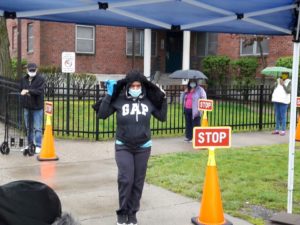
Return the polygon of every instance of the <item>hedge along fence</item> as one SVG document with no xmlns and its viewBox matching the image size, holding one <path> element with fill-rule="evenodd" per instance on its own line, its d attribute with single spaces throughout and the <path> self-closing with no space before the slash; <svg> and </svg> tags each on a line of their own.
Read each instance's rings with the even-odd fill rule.
<svg viewBox="0 0 300 225">
<path fill-rule="evenodd" d="M 208 77 L 208 85 L 212 87 L 217 87 L 221 86 L 225 84 L 230 85 L 230 84 L 237 85 L 251 85 L 255 84 L 256 71 L 259 65 L 257 57 L 242 57 L 236 60 L 232 60 L 227 56 L 208 56 L 203 59 L 203 71 Z"/>
</svg>

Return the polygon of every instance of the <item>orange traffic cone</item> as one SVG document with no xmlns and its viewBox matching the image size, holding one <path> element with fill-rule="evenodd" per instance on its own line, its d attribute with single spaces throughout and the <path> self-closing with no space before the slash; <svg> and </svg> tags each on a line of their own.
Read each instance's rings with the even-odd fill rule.
<svg viewBox="0 0 300 225">
<path fill-rule="evenodd" d="M 232 225 L 231 221 L 226 221 L 224 217 L 220 191 L 216 164 L 215 157 L 214 148 L 209 148 L 209 154 L 204 185 L 201 206 L 200 213 L 199 217 L 194 217 L 191 219 L 193 224 L 198 225 Z"/>
<path fill-rule="evenodd" d="M 41 151 L 38 157 L 36 158 L 40 161 L 52 161 L 60 159 L 56 156 L 55 151 L 54 144 L 54 140 L 52 132 L 51 117 L 51 116 L 47 114 L 46 125 L 43 138 Z"/>
<path fill-rule="evenodd" d="M 298 120 L 296 130 L 296 135 L 295 139 L 296 141 L 300 141 L 300 116 L 298 116 Z"/>
<path fill-rule="evenodd" d="M 209 126 L 208 123 L 207 115 L 207 111 L 204 111 L 201 123 L 201 127 L 208 127 Z"/>
</svg>

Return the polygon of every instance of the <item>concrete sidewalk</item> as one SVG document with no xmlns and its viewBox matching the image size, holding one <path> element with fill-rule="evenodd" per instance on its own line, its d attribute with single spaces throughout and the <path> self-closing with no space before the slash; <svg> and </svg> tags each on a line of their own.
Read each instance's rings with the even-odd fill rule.
<svg viewBox="0 0 300 225">
<path fill-rule="evenodd" d="M 114 225 L 116 220 L 115 211 L 118 205 L 117 186 L 116 180 L 117 174 L 117 170 L 114 159 L 114 145 L 113 141 L 101 142 L 77 141 L 69 140 L 55 140 L 56 152 L 60 159 L 56 162 L 38 162 L 35 157 L 25 157 L 19 152 L 12 152 L 7 156 L 0 155 L 0 184 L 20 179 L 31 179 L 44 182 L 53 187 L 60 197 L 63 205 L 63 211 L 71 212 L 84 225 Z M 145 184 L 141 205 L 141 209 L 138 215 L 139 225 L 150 225 L 154 224 L 167 225 L 186 225 L 191 224 L 190 219 L 199 214 L 200 201 L 188 198 L 182 196 L 153 185 Z M 256 132 L 252 133 L 243 133 L 233 134 L 232 141 L 232 146 L 235 147 L 257 145 L 266 145 L 282 143 L 288 143 L 288 136 L 283 137 L 270 135 L 270 132 Z M 183 142 L 183 138 L 162 138 L 153 140 L 154 145 L 152 149 L 152 155 L 162 154 L 174 152 L 181 152 L 196 151 L 192 148 L 192 144 Z M 250 223 L 230 216 L 229 214 L 224 216 L 236 225 L 249 225 Z M 3 128 L 0 124 L 0 143 L 2 143 L 3 137 Z"/>
</svg>

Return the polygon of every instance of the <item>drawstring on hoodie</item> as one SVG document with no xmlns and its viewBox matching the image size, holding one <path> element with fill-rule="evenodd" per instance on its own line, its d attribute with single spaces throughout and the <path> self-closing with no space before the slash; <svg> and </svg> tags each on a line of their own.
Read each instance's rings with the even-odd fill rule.
<svg viewBox="0 0 300 225">
<path fill-rule="evenodd" d="M 138 114 L 139 110 L 140 106 L 139 108 L 140 104 L 140 100 L 138 100 L 138 103 L 136 113 L 136 122 L 138 122 Z"/>
</svg>

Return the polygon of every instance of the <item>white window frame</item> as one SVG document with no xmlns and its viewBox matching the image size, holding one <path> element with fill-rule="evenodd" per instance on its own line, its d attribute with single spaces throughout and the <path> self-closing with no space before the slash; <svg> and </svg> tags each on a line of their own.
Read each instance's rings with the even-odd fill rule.
<svg viewBox="0 0 300 225">
<path fill-rule="evenodd" d="M 81 54 L 95 54 L 95 26 L 81 25 L 76 25 L 75 34 L 75 52 Z M 85 51 L 80 51 L 77 49 L 78 45 L 77 40 L 91 40 L 93 45 L 92 47 L 92 51 L 91 52 Z M 78 38 L 77 33 L 78 35 L 78 27 L 81 27 L 92 28 L 93 34 L 93 35 L 92 39 L 82 38 Z"/>
<path fill-rule="evenodd" d="M 34 37 L 33 30 L 34 26 L 33 28 L 33 23 L 28 23 L 27 26 L 27 53 L 33 53 L 34 51 Z M 30 36 L 29 29 L 30 27 L 31 29 L 31 34 Z M 31 42 L 31 46 L 30 44 Z"/>
<path fill-rule="evenodd" d="M 140 34 L 140 39 L 139 37 L 140 46 L 139 53 L 135 54 L 135 56 L 143 56 L 144 52 L 144 44 L 143 46 L 144 40 L 144 30 L 138 29 L 136 29 L 135 32 L 139 32 Z M 131 49 L 131 53 L 129 52 L 128 45 L 129 42 L 128 37 L 128 32 L 131 31 L 131 36 L 133 31 L 133 29 L 132 28 L 128 28 L 126 32 L 126 55 L 129 56 L 133 56 L 133 49 Z M 133 40 L 131 41 L 133 42 Z M 136 39 L 135 41 L 137 41 Z M 133 47 L 133 43 L 132 44 Z M 135 50 L 136 52 L 136 49 Z"/>
<path fill-rule="evenodd" d="M 196 34 L 196 53 L 198 57 L 205 57 L 209 55 L 208 52 L 210 42 L 211 44 L 209 33 L 207 32 L 205 32 L 205 44 L 204 55 L 199 54 L 199 45 L 198 47 L 199 35 L 201 34 L 197 33 Z M 218 46 L 218 41 L 216 43 Z M 216 52 L 215 54 L 217 54 L 217 49 Z M 218 34 L 214 34 L 217 35 L 218 37 Z"/>
<path fill-rule="evenodd" d="M 157 55 L 157 32 L 152 30 L 151 33 L 152 37 L 151 38 L 151 55 L 152 57 L 156 57 Z M 134 55 L 136 56 L 140 56 L 140 57 L 144 56 L 144 30 L 140 29 L 136 29 L 135 32 L 140 32 L 140 46 L 139 53 L 137 54 Z M 128 52 L 128 44 L 129 42 L 127 38 L 128 36 L 128 32 L 133 30 L 132 28 L 128 28 L 126 32 L 126 56 L 131 56 L 134 54 Z M 153 41 L 156 41 L 155 42 L 155 50 L 153 53 L 152 48 Z M 153 39 L 153 35 L 155 35 L 155 40 L 154 40 Z M 131 34 L 132 36 L 132 33 Z"/>
<path fill-rule="evenodd" d="M 243 43 L 244 39 L 240 39 L 240 56 L 260 56 L 260 54 L 261 53 L 257 52 L 258 44 L 257 46 L 257 41 L 254 41 L 253 45 L 252 46 L 252 53 L 244 53 L 242 52 L 243 48 Z M 268 48 L 268 52 L 263 52 L 263 55 L 269 55 L 269 50 Z M 269 44 L 269 39 L 264 39 L 267 40 L 268 40 L 268 46 Z M 265 50 L 264 48 L 263 51 Z"/>
</svg>

